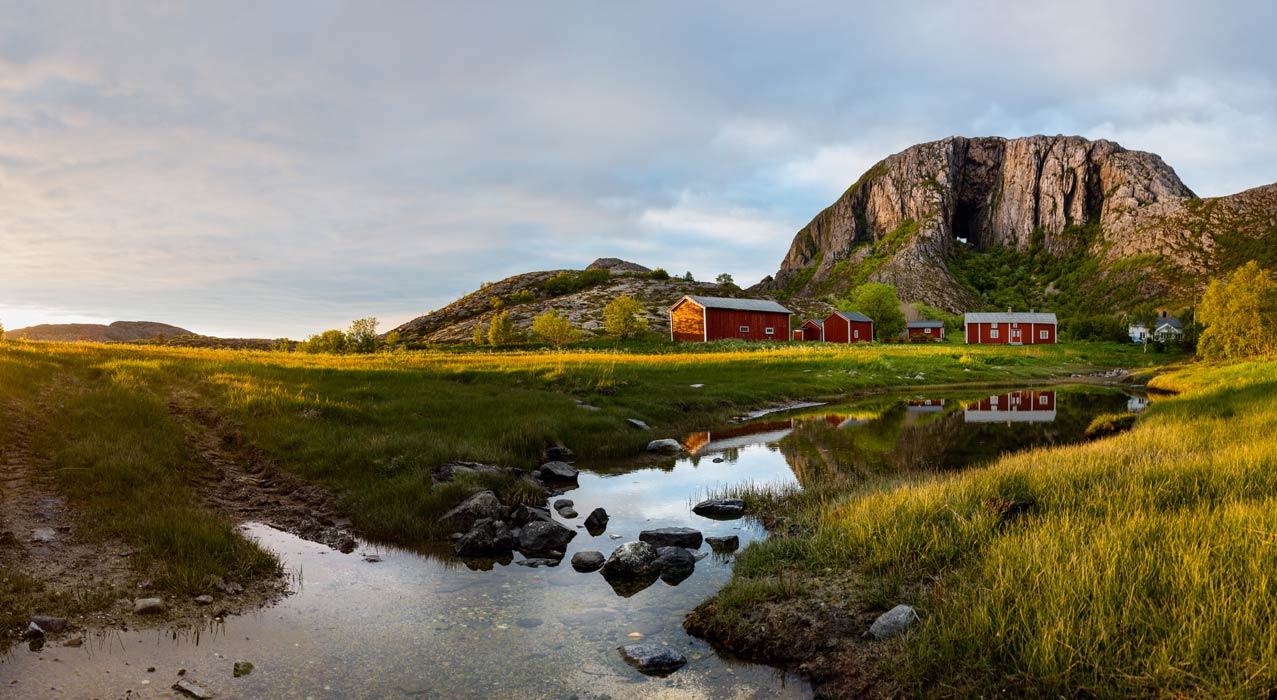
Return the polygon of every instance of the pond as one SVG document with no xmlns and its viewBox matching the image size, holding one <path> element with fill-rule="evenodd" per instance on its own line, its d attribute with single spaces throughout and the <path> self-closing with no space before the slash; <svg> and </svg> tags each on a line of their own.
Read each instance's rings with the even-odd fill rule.
<svg viewBox="0 0 1277 700">
<path fill-rule="evenodd" d="M 7 698 L 171 698 L 179 669 L 218 697 L 327 699 L 332 698 L 807 698 L 812 691 L 802 678 L 725 657 L 681 629 L 685 615 L 729 580 L 732 556 L 712 554 L 697 562 L 695 574 L 675 586 L 659 581 L 629 596 L 618 595 L 599 573 L 577 573 L 567 562 L 575 551 L 596 550 L 607 553 L 643 530 L 669 526 L 693 527 L 708 535 L 739 535 L 742 547 L 767 533 L 752 520 L 716 521 L 692 514 L 691 506 L 710 491 L 733 484 L 807 485 L 833 477 L 869 478 L 902 471 L 957 469 L 989 461 L 1000 453 L 1043 444 L 1077 441 L 1094 414 L 1127 411 L 1130 397 L 1117 392 L 1073 387 L 1058 389 L 876 397 L 842 405 L 803 408 L 684 437 L 690 455 L 665 461 L 591 466 L 583 464 L 577 487 L 566 494 L 582 517 L 562 521 L 575 528 L 594 507 L 605 507 L 611 518 L 606 531 L 595 537 L 580 528 L 560 566 L 529 567 L 515 562 L 475 564 L 366 543 L 347 555 L 261 525 L 246 524 L 245 531 L 279 554 L 298 581 L 295 593 L 272 607 L 191 630 L 101 630 L 88 633 L 80 649 L 51 645 L 36 653 L 21 646 L 0 658 L 0 696 Z M 666 678 L 646 676 L 626 664 L 616 649 L 637 639 L 670 646 L 685 655 L 689 664 Z M 253 674 L 233 679 L 231 666 L 239 659 L 254 663 Z"/>
</svg>

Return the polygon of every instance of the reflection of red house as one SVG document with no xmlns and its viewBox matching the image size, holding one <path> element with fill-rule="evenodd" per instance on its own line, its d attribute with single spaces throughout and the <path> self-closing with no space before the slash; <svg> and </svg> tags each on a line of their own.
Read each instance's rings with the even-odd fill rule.
<svg viewBox="0 0 1277 700">
<path fill-rule="evenodd" d="M 776 302 L 768 300 L 718 298 L 686 295 L 670 309 L 671 339 L 677 341 L 705 342 L 733 338 L 752 340 L 789 340 L 791 311 Z"/>
<path fill-rule="evenodd" d="M 1057 335 L 1057 322 L 1055 314 L 1051 313 L 967 313 L 964 317 L 966 344 L 1003 344 L 1018 345 L 1041 344 L 1055 344 Z"/>
<path fill-rule="evenodd" d="M 808 320 L 793 331 L 793 339 L 796 341 L 818 341 L 823 339 L 823 330 L 821 326 L 822 322 L 818 320 Z"/>
<path fill-rule="evenodd" d="M 1027 391 L 1012 392 L 991 396 L 976 402 L 966 404 L 964 413 L 966 422 L 1051 422 L 1056 418 L 1056 393 L 1052 391 Z"/>
<path fill-rule="evenodd" d="M 826 342 L 841 343 L 871 342 L 873 338 L 873 320 L 863 314 L 856 312 L 849 312 L 835 311 L 823 320 L 823 338 Z"/>
<path fill-rule="evenodd" d="M 939 341 L 944 339 L 944 325 L 942 321 L 916 321 L 907 323 L 907 330 L 910 341 Z"/>
<path fill-rule="evenodd" d="M 908 410 L 912 412 L 940 412 L 944 410 L 945 404 L 945 399 L 916 399 L 908 401 Z"/>
</svg>

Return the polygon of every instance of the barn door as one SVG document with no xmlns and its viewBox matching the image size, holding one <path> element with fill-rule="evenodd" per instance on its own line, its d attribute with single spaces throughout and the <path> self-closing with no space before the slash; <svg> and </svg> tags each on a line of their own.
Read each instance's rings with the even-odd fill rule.
<svg viewBox="0 0 1277 700">
<path fill-rule="evenodd" d="M 1010 332 L 1010 342 L 1015 343 L 1021 342 L 1021 330 L 1017 328 L 1013 328 Z"/>
</svg>

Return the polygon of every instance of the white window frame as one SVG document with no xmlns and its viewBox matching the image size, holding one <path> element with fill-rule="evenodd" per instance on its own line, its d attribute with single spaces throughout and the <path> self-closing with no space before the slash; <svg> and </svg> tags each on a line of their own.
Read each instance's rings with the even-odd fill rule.
<svg viewBox="0 0 1277 700">
<path fill-rule="evenodd" d="M 854 328 L 853 333 L 853 338 L 858 339 L 859 339 L 859 330 Z"/>
<path fill-rule="evenodd" d="M 742 333 L 749 333 L 750 331 L 750 327 L 745 325 L 741 325 L 743 326 L 739 326 L 739 332 Z"/>
<path fill-rule="evenodd" d="M 999 338 L 999 332 L 997 328 L 990 328 L 990 338 L 995 339 Z"/>
<path fill-rule="evenodd" d="M 1045 340 L 1049 338 L 1049 330 L 1043 329 L 1039 331 L 1039 339 Z"/>
<path fill-rule="evenodd" d="M 1048 404 L 1047 403 L 1048 398 L 1046 395 L 1042 395 L 1040 396 L 1039 397 L 1039 404 L 1044 405 Z"/>
<path fill-rule="evenodd" d="M 774 335 L 775 333 L 774 328 L 772 327 L 766 327 L 765 330 L 765 334 L 768 335 Z"/>
</svg>

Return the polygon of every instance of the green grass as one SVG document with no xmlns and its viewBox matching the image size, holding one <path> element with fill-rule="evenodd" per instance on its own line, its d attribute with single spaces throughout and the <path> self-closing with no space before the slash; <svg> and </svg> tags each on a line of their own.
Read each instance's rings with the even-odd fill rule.
<svg viewBox="0 0 1277 700">
<path fill-rule="evenodd" d="M 902 600 L 918 607 L 924 623 L 906 638 L 898 673 L 912 695 L 968 697 L 999 695 L 1022 697 L 1265 697 L 1277 684 L 1277 444 L 1277 362 L 1195 366 L 1152 380 L 1155 387 L 1184 393 L 1156 401 L 1131 431 L 1100 441 L 1009 456 L 988 467 L 960 473 L 847 486 L 819 497 L 773 494 L 755 499 L 760 507 L 788 509 L 793 533 L 753 545 L 740 556 L 734 579 L 719 599 L 748 607 L 755 580 L 773 577 L 778 569 L 862 579 L 867 589 L 885 592 L 869 609 L 884 609 Z M 1008 520 L 997 505 L 1008 500 L 1033 501 L 1030 513 Z"/>
</svg>

